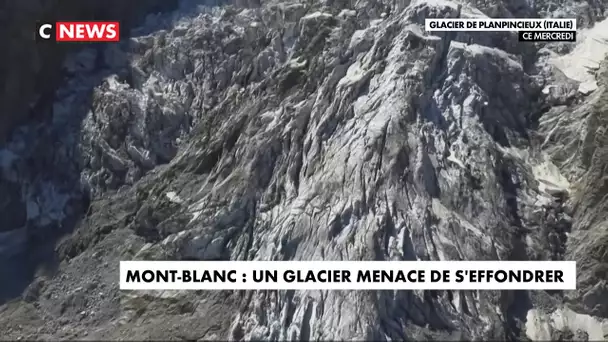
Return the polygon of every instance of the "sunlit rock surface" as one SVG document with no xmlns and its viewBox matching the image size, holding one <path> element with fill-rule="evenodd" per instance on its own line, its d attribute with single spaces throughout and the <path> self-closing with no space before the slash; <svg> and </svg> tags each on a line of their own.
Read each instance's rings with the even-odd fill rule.
<svg viewBox="0 0 608 342">
<path fill-rule="evenodd" d="M 0 308 L 0 323 L 7 337 L 97 339 L 393 340 L 543 339 L 578 336 L 596 339 L 606 326 L 606 219 L 605 154 L 606 120 L 603 66 L 593 77 L 598 87 L 581 93 L 578 80 L 554 62 L 557 55 L 577 52 L 576 46 L 518 44 L 515 32 L 424 33 L 424 18 L 557 16 L 565 9 L 587 18 L 583 29 L 603 20 L 603 7 L 590 1 L 586 7 L 514 1 L 282 2 L 184 3 L 178 11 L 150 16 L 123 44 L 76 51 L 63 62 L 67 78 L 55 95 L 51 118 L 20 127 L 0 152 L 0 187 L 11 199 L 0 203 L 2 271 L 17 280 L 1 286 L 4 299 L 15 299 Z M 579 260 L 579 289 L 570 293 L 514 291 L 303 291 L 126 293 L 117 291 L 119 259 L 257 260 Z"/>
</svg>

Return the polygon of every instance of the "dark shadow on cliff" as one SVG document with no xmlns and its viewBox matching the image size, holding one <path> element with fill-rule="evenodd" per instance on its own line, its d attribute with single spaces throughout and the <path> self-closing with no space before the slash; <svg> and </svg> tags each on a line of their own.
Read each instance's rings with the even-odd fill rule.
<svg viewBox="0 0 608 342">
<path fill-rule="evenodd" d="M 34 193 L 26 198 L 20 197 L 12 199 L 27 208 L 29 198 L 46 196 L 40 192 L 47 191 L 43 187 L 53 190 L 54 201 L 60 201 L 64 195 L 70 197 L 63 209 L 64 218 L 44 224 L 39 219 L 25 221 L 25 238 L 21 241 L 12 241 L 22 246 L 13 246 L 11 256 L 0 256 L 0 278 L 9 280 L 0 282 L 0 303 L 19 296 L 37 275 L 52 276 L 60 261 L 55 254 L 55 247 L 62 237 L 72 233 L 88 209 L 90 202 L 90 194 L 81 185 L 80 176 L 82 155 L 78 146 L 81 139 L 81 123 L 86 116 L 89 109 L 90 97 L 82 104 L 81 108 L 71 108 L 65 122 L 58 123 L 60 114 L 53 111 L 53 103 L 61 94 L 56 94 L 51 98 L 43 99 L 49 102 L 37 109 L 47 111 L 39 120 L 18 128 L 19 132 L 13 135 L 13 141 L 18 140 L 31 147 L 31 153 L 18 162 L 17 168 L 23 169 L 20 180 L 23 186 L 29 189 L 33 189 Z M 110 68 L 96 74 L 97 81 L 90 82 L 91 89 L 102 82 L 103 78 L 115 73 Z"/>
<path fill-rule="evenodd" d="M 20 297 L 38 275 L 53 276 L 60 262 L 55 248 L 61 239 L 73 233 L 90 210 L 91 196 L 87 188 L 81 185 L 81 172 L 85 166 L 79 144 L 81 140 L 82 122 L 91 108 L 92 89 L 103 82 L 106 77 L 116 74 L 122 82 L 128 80 L 130 71 L 127 58 L 122 64 L 109 66 L 105 63 L 103 55 L 109 44 L 82 44 L 71 53 L 87 50 L 96 54 L 93 70 L 69 72 L 63 68 L 58 73 L 61 80 L 52 92 L 39 92 L 32 103 L 31 111 L 35 112 L 25 124 L 14 129 L 4 149 L 0 149 L 0 190 L 7 190 L 0 192 L 0 280 L 0 304 Z M 56 210 L 64 217 L 54 217 L 49 220 L 43 217 L 43 208 L 40 204 L 41 198 L 46 198 L 45 205 L 52 207 L 57 206 L 62 209 Z M 56 105 L 61 98 L 68 98 L 79 92 L 84 95 L 68 109 Z M 172 10 L 176 2 L 172 0 L 158 6 L 149 6 L 144 10 L 154 12 Z M 127 44 L 128 30 L 123 26 L 121 44 Z M 138 13 L 132 22 L 134 26 L 144 19 L 142 13 Z M 99 19 L 106 14 L 89 13 L 85 18 Z M 8 155 L 18 158 L 4 164 L 2 158 Z M 19 154 L 12 153 L 19 145 L 23 146 Z M 1 170 L 10 167 L 10 180 L 7 172 Z M 32 219 L 32 211 L 38 214 Z M 27 201 L 33 198 L 37 201 Z"/>
</svg>

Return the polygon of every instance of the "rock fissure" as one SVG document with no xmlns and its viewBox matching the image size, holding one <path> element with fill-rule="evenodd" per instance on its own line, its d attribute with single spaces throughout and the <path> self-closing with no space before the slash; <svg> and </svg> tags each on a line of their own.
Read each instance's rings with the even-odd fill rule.
<svg viewBox="0 0 608 342">
<path fill-rule="evenodd" d="M 67 77 L 48 107 L 39 103 L 35 111 L 50 113 L 44 124 L 31 122 L 17 128 L 0 151 L 0 193 L 10 200 L 0 200 L 0 275 L 15 272 L 16 282 L 0 285 L 2 304 L 0 320 L 8 338 L 73 339 L 146 339 L 186 338 L 252 340 L 372 340 L 573 339 L 603 339 L 606 328 L 606 210 L 606 64 L 595 70 L 596 88 L 590 91 L 568 76 L 590 43 L 529 45 L 518 43 L 516 34 L 504 32 L 425 33 L 422 25 L 427 17 L 510 17 L 575 15 L 588 38 L 595 38 L 604 16 L 605 7 L 593 1 L 552 3 L 439 1 L 302 3 L 254 1 L 217 2 L 181 0 L 176 11 L 150 16 L 123 43 L 69 52 L 63 62 Z M 118 259 L 163 260 L 578 260 L 579 290 L 568 292 L 520 291 L 318 291 L 198 292 L 150 294 L 120 293 L 114 285 Z"/>
</svg>

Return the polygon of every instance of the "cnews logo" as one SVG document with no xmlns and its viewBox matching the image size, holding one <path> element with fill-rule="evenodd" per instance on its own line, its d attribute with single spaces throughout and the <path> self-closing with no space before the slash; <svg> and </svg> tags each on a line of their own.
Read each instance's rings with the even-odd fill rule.
<svg viewBox="0 0 608 342">
<path fill-rule="evenodd" d="M 45 41 L 68 42 L 116 42 L 120 40 L 120 26 L 119 22 L 108 22 L 91 21 L 87 22 L 66 22 L 44 23 L 37 23 L 36 28 L 36 36 L 37 40 Z"/>
</svg>

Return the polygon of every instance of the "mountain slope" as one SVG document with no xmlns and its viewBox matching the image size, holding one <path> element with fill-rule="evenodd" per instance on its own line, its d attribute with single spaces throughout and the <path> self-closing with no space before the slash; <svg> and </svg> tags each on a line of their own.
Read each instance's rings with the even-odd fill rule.
<svg viewBox="0 0 608 342">
<path fill-rule="evenodd" d="M 605 245 L 604 174 L 604 85 L 588 95 L 577 92 L 578 84 L 553 67 L 548 49 L 563 51 L 561 46 L 540 47 L 518 43 L 515 33 L 425 33 L 422 27 L 427 17 L 522 16 L 543 12 L 522 2 L 470 3 L 415 1 L 387 4 L 379 2 L 319 3 L 284 2 L 197 8 L 186 3 L 175 13 L 150 17 L 128 42 L 101 50 L 82 50 L 69 56 L 64 67 L 71 76 L 57 93 L 50 122 L 21 128 L 0 155 L 5 182 L 25 193 L 22 219 L 0 236 L 3 246 L 20 247 L 4 265 L 8 273 L 27 265 L 23 295 L 1 307 L 0 316 L 7 338 L 176 339 L 407 339 L 544 339 L 578 330 L 590 339 L 602 334 L 601 318 L 607 318 L 603 302 Z M 578 260 L 581 264 L 580 289 L 573 293 L 513 291 L 304 291 L 120 293 L 117 289 L 119 259 L 254 260 Z M 572 309 L 594 324 L 535 323 Z M 40 263 L 50 239 L 67 233 L 54 249 L 55 262 Z M 564 162 L 564 152 L 578 157 Z"/>
</svg>

